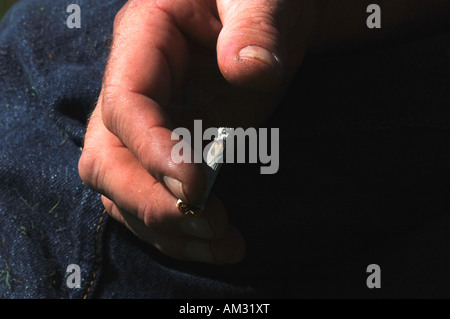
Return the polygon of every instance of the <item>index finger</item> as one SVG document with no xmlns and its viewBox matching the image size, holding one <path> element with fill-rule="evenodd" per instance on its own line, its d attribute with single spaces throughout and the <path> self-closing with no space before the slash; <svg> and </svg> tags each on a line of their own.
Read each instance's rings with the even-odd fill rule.
<svg viewBox="0 0 450 319">
<path fill-rule="evenodd" d="M 182 80 L 187 62 L 188 50 L 186 41 L 169 14 L 151 2 L 131 2 L 122 14 L 120 22 L 115 26 L 112 49 L 106 70 L 101 96 L 102 102 L 102 118 L 105 125 L 135 156 L 144 168 L 158 180 L 166 185 L 176 197 L 189 201 L 194 201 L 202 196 L 205 185 L 203 168 L 197 163 L 175 163 L 171 157 L 172 150 L 177 142 L 171 139 L 170 121 L 164 108 L 171 100 Z"/>
</svg>

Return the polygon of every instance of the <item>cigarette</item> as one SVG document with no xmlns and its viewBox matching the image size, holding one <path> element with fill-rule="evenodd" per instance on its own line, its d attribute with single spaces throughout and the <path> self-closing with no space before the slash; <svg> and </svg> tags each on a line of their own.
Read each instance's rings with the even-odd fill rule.
<svg viewBox="0 0 450 319">
<path fill-rule="evenodd" d="M 203 196 L 198 203 L 187 203 L 179 199 L 177 202 L 177 207 L 183 215 L 197 215 L 201 213 L 208 199 L 224 161 L 225 155 L 226 141 L 233 132 L 233 128 L 220 127 L 218 130 L 217 136 L 212 143 L 208 151 L 206 161 L 204 164 L 206 176 L 206 188 Z"/>
</svg>

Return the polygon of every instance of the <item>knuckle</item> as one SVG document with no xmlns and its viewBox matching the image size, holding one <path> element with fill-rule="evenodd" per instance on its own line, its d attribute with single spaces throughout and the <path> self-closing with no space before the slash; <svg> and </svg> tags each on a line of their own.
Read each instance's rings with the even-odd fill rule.
<svg viewBox="0 0 450 319">
<path fill-rule="evenodd" d="M 164 11 L 172 9 L 173 5 L 173 3 L 177 1 L 175 0 L 128 0 L 127 4 L 125 5 L 131 10 L 143 10 L 144 8 L 149 9 L 160 9 Z"/>
<path fill-rule="evenodd" d="M 268 38 L 271 40 L 275 40 L 278 36 L 278 31 L 276 27 L 276 23 L 273 16 L 266 12 L 262 11 L 258 11 L 253 13 L 246 19 L 237 22 L 234 27 L 238 29 L 242 32 L 249 34 L 253 34 L 258 36 L 258 38 Z"/>
<path fill-rule="evenodd" d="M 117 13 L 114 19 L 113 26 L 113 27 L 115 30 L 119 28 L 120 26 L 120 24 L 125 13 L 127 6 L 128 5 L 124 5 Z"/>
<path fill-rule="evenodd" d="M 117 108 L 115 107 L 116 101 L 120 100 L 120 89 L 114 85 L 108 84 L 103 87 L 102 93 L 102 101 L 101 116 L 104 124 L 107 129 L 111 131 L 115 126 L 114 124 L 118 122 L 117 115 Z"/>
<path fill-rule="evenodd" d="M 154 171 L 152 158 L 153 158 L 152 150 L 149 146 L 148 148 L 148 143 L 149 142 L 144 139 L 137 136 L 135 136 L 133 141 L 132 142 L 135 148 L 138 159 L 142 166 L 143 167 L 151 174 L 152 171 Z"/>
<path fill-rule="evenodd" d="M 271 31 L 275 29 L 274 24 L 275 26 L 274 17 L 267 13 L 262 11 L 260 12 L 256 12 L 252 14 L 250 18 L 251 26 L 254 27 L 258 28 L 258 30 L 263 29 L 263 31 Z"/>
<path fill-rule="evenodd" d="M 155 158 L 155 154 L 159 153 L 160 156 L 158 156 L 160 159 L 164 157 L 163 155 L 165 142 L 161 140 L 154 136 L 156 134 L 155 131 L 159 129 L 156 127 L 152 127 L 146 130 L 146 134 L 142 135 L 137 134 L 131 137 L 130 138 L 130 143 L 138 160 L 143 168 L 152 176 L 157 180 L 161 180 L 162 176 L 160 174 L 161 162 L 158 162 Z"/>
<path fill-rule="evenodd" d="M 269 1 L 253 0 L 235 4 L 235 10 L 230 10 L 228 18 L 228 23 L 225 23 L 230 27 L 245 33 L 260 37 L 265 37 L 269 36 L 271 38 L 278 35 L 277 27 L 279 23 L 280 10 L 279 9 L 280 5 L 278 0 Z"/>
<path fill-rule="evenodd" d="M 151 203 L 151 201 L 144 201 L 146 202 L 139 203 L 137 208 L 138 212 L 137 211 L 138 218 L 142 220 L 144 222 L 145 226 L 151 228 L 155 226 L 158 222 L 156 218 L 155 217 L 156 215 L 154 206 Z"/>
</svg>

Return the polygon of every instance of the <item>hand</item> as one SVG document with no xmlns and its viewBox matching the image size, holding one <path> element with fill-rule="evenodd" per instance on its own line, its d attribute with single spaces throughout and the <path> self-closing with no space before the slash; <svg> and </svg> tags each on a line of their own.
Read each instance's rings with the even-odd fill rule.
<svg viewBox="0 0 450 319">
<path fill-rule="evenodd" d="M 201 197 L 205 189 L 205 176 L 201 165 L 190 163 L 175 164 L 171 158 L 171 149 L 178 141 L 171 140 L 171 130 L 178 126 L 191 127 L 194 119 L 203 119 L 203 127 L 218 126 L 241 127 L 257 126 L 270 116 L 290 76 L 302 61 L 310 22 L 306 19 L 310 1 L 286 0 L 198 0 L 135 0 L 127 3 L 118 13 L 114 22 L 113 42 L 98 103 L 88 124 L 83 151 L 79 164 L 79 175 L 87 185 L 102 194 L 102 202 L 111 216 L 125 225 L 139 237 L 173 258 L 217 264 L 236 263 L 243 259 L 245 252 L 244 240 L 238 231 L 229 225 L 225 208 L 216 196 L 211 195 L 201 216 L 182 216 L 176 207 L 177 198 L 193 203 Z"/>
</svg>

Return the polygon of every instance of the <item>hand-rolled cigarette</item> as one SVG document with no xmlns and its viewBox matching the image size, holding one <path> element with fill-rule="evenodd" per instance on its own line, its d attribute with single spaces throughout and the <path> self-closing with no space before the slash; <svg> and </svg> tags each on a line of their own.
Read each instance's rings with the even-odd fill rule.
<svg viewBox="0 0 450 319">
<path fill-rule="evenodd" d="M 226 143 L 226 139 L 233 133 L 233 129 L 221 127 L 218 130 L 217 136 L 212 143 L 208 151 L 205 165 L 206 181 L 206 188 L 203 196 L 198 203 L 187 203 L 179 199 L 176 206 L 183 215 L 198 215 L 203 209 L 210 194 L 220 170 L 221 167 L 224 162 Z"/>
</svg>

